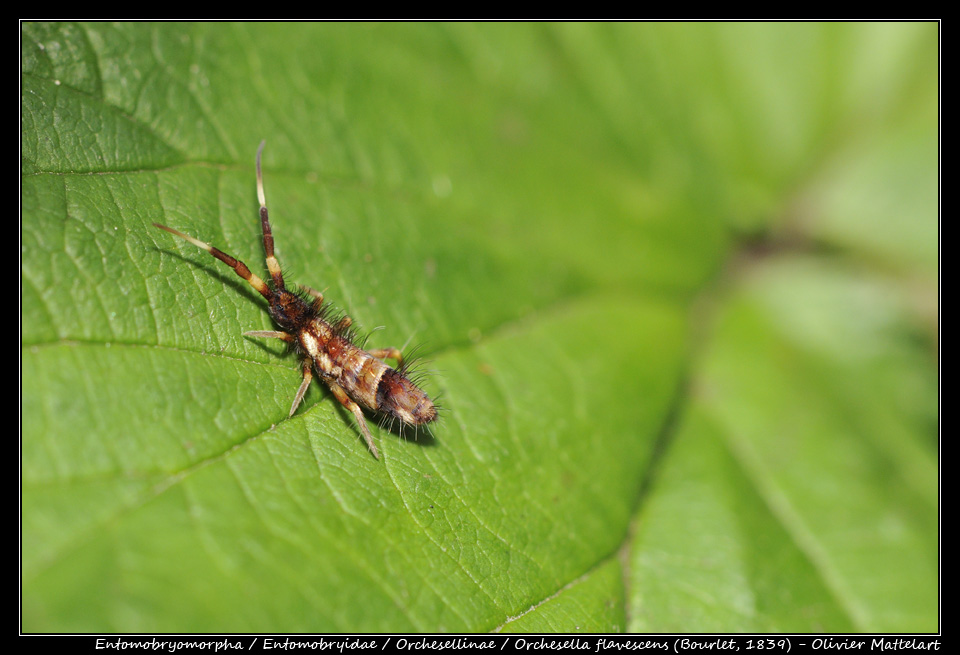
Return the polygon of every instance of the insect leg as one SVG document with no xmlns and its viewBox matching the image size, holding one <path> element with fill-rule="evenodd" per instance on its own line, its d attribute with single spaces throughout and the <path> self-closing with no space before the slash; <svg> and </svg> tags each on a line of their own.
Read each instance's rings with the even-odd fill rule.
<svg viewBox="0 0 960 655">
<path fill-rule="evenodd" d="M 303 379 L 294 399 L 288 416 L 292 417 L 299 406 L 313 378 L 311 363 L 310 359 L 304 359 L 302 371 Z M 267 338 L 276 338 L 292 344 L 297 340 L 294 336 L 282 331 L 249 331 L 244 333 L 244 336 L 260 337 Z"/>
<path fill-rule="evenodd" d="M 403 360 L 400 350 L 393 348 L 383 348 L 379 349 L 372 349 L 365 352 L 378 359 L 392 359 L 397 362 L 398 366 L 402 364 Z"/>
<path fill-rule="evenodd" d="M 302 400 L 313 378 L 313 375 L 311 367 L 311 360 L 307 359 L 303 359 L 303 379 L 294 399 L 290 411 L 289 415 L 291 418 L 302 401 Z"/>
<path fill-rule="evenodd" d="M 278 261 L 274 254 L 274 241 L 266 207 L 261 168 L 261 157 L 266 141 L 262 141 L 257 151 L 256 164 L 258 197 L 260 204 L 260 215 L 267 266 L 275 287 L 279 290 L 285 289 L 283 277 Z"/>
<path fill-rule="evenodd" d="M 273 299 L 273 292 L 262 279 L 252 273 L 244 263 L 232 257 L 207 243 L 201 241 L 172 228 L 153 222 L 154 226 L 177 236 L 206 251 L 216 258 L 229 266 L 242 278 L 269 301 Z"/>
<path fill-rule="evenodd" d="M 295 337 L 285 332 L 279 331 L 249 331 L 242 334 L 245 336 L 271 338 L 279 339 L 289 343 L 295 342 Z"/>
<path fill-rule="evenodd" d="M 354 414 L 360 427 L 362 433 L 370 450 L 375 458 L 379 459 L 379 454 L 368 428 L 365 422 L 365 418 L 360 408 L 347 394 L 340 386 L 331 380 L 324 380 L 336 398 L 340 403 Z"/>
</svg>

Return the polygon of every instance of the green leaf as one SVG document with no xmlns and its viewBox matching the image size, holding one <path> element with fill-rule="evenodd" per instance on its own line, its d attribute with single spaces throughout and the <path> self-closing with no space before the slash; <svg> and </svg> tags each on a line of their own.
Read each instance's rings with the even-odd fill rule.
<svg viewBox="0 0 960 655">
<path fill-rule="evenodd" d="M 616 558 L 609 558 L 587 573 L 566 585 L 555 594 L 517 617 L 511 618 L 497 631 L 507 633 L 541 633 L 560 632 L 583 633 L 605 633 L 622 631 L 625 623 L 624 591 L 621 568 Z"/>
<path fill-rule="evenodd" d="M 882 281 L 811 260 L 783 258 L 751 269 L 741 289 L 727 301 L 675 446 L 661 468 L 662 478 L 639 515 L 637 538 L 632 544 L 634 606 L 639 609 L 629 629 L 764 632 L 887 631 L 891 625 L 908 632 L 935 631 L 937 571 L 937 468 L 935 444 L 937 388 L 932 363 L 897 315 L 905 314 Z"/>
<path fill-rule="evenodd" d="M 22 590 L 24 631 L 518 631 L 937 631 L 936 143 L 937 27 L 933 24 L 440 24 L 23 24 L 21 43 Z M 273 329 L 260 295 L 210 255 L 150 225 L 168 224 L 264 270 L 253 156 L 264 138 L 264 180 L 279 260 L 288 280 L 319 289 L 370 333 L 368 346 L 414 348 L 424 357 L 425 387 L 444 409 L 431 431 L 372 429 L 383 459 L 370 456 L 353 418 L 317 383 L 293 418 L 286 417 L 300 378 L 298 362 L 277 343 L 242 336 L 244 331 Z"/>
</svg>

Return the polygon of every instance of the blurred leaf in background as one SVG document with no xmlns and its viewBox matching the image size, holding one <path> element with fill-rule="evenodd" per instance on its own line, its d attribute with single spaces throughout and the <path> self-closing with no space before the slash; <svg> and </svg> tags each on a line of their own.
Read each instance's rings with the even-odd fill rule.
<svg viewBox="0 0 960 655">
<path fill-rule="evenodd" d="M 21 24 L 22 626 L 23 631 L 938 631 L 938 25 L 934 23 L 498 24 Z M 253 162 L 258 141 L 267 139 L 263 171 L 279 257 L 289 279 L 320 289 L 371 333 L 369 346 L 418 346 L 444 414 L 432 434 L 375 433 L 384 459 L 372 459 L 349 415 L 316 384 L 293 419 L 285 417 L 299 380 L 297 362 L 279 346 L 241 336 L 271 326 L 261 299 L 231 271 L 201 251 L 150 226 L 154 220 L 185 231 L 263 270 Z"/>
</svg>

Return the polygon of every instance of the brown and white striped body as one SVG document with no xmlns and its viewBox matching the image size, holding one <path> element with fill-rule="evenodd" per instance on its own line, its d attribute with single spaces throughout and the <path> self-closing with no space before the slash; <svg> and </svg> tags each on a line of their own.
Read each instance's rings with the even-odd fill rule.
<svg viewBox="0 0 960 655">
<path fill-rule="evenodd" d="M 232 268 L 268 301 L 270 315 L 281 330 L 245 332 L 247 336 L 277 338 L 290 344 L 301 356 L 303 378 L 290 410 L 290 417 L 295 413 L 313 377 L 313 369 L 340 402 L 354 414 L 367 444 L 374 456 L 379 457 L 378 451 L 367 427 L 360 406 L 399 420 L 404 424 L 416 426 L 433 422 L 437 416 L 437 408 L 426 393 L 407 377 L 400 351 L 395 348 L 364 350 L 354 343 L 355 338 L 350 317 L 335 315 L 320 293 L 308 288 L 296 293 L 286 289 L 281 269 L 274 253 L 274 243 L 264 196 L 260 161 L 263 147 L 263 142 L 257 152 L 257 185 L 266 262 L 273 283 L 272 287 L 250 271 L 246 265 L 214 247 L 174 229 L 154 223 L 156 227 L 163 229 L 203 249 Z M 387 366 L 382 359 L 392 359 L 398 362 L 398 370 Z"/>
<path fill-rule="evenodd" d="M 408 425 L 419 425 L 431 422 L 436 418 L 436 408 L 428 396 L 408 379 L 405 374 L 386 365 L 379 357 L 399 357 L 399 352 L 394 353 L 392 348 L 385 351 L 376 351 L 377 357 L 355 345 L 349 335 L 340 334 L 338 329 L 317 316 L 306 329 L 300 330 L 297 336 L 299 346 L 312 361 L 318 374 L 324 381 L 333 380 L 350 398 L 368 409 L 386 414 Z"/>
</svg>

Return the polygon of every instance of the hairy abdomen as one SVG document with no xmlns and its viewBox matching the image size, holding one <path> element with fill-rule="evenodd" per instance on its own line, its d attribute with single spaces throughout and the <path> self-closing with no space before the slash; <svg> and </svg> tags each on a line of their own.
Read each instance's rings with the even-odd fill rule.
<svg viewBox="0 0 960 655">
<path fill-rule="evenodd" d="M 436 407 L 427 395 L 400 371 L 389 367 L 385 363 L 344 339 L 333 337 L 327 344 L 327 354 L 340 370 L 337 382 L 356 402 L 371 410 L 384 413 L 412 425 L 419 425 L 431 422 L 437 418 Z M 317 361 L 318 371 L 323 369 Z"/>
<path fill-rule="evenodd" d="M 377 410 L 395 417 L 408 424 L 418 425 L 431 422 L 437 418 L 437 412 L 436 407 L 426 393 L 418 387 L 400 372 L 394 369 L 388 368 L 380 379 L 376 396 L 377 404 Z"/>
</svg>

